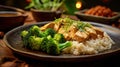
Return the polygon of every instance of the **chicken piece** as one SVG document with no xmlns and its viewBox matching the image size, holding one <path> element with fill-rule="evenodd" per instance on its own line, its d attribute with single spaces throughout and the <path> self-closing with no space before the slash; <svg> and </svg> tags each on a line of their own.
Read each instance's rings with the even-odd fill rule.
<svg viewBox="0 0 120 67">
<path fill-rule="evenodd" d="M 89 38 L 96 39 L 97 38 L 97 34 L 95 30 L 91 28 L 87 27 L 85 27 L 85 29 L 89 36 Z"/>
<path fill-rule="evenodd" d="M 79 42 L 85 41 L 88 37 L 87 33 L 79 31 L 77 31 L 74 36 L 73 40 L 75 40 Z"/>
<path fill-rule="evenodd" d="M 69 40 L 67 41 L 71 40 L 71 39 L 70 35 L 66 32 L 64 33 L 63 34 L 66 40 Z"/>
<path fill-rule="evenodd" d="M 61 27 L 58 31 L 58 33 L 61 33 L 62 34 L 66 32 L 66 30 L 65 29 Z"/>
<path fill-rule="evenodd" d="M 71 26 L 68 33 L 70 38 L 72 38 L 73 39 L 75 34 L 78 30 L 75 26 Z"/>
<path fill-rule="evenodd" d="M 96 31 L 97 35 L 99 35 L 103 37 L 104 35 L 104 33 L 100 28 L 94 27 L 91 28 L 94 29 Z"/>
<path fill-rule="evenodd" d="M 70 40 L 72 38 L 70 38 L 68 33 L 65 29 L 61 27 L 58 31 L 58 33 L 59 33 L 63 34 L 66 40 Z"/>
<path fill-rule="evenodd" d="M 50 28 L 54 29 L 54 24 L 55 26 L 54 22 L 50 22 L 50 23 L 43 25 L 45 26 L 40 27 L 40 30 L 44 31 L 45 29 Z"/>
<path fill-rule="evenodd" d="M 58 31 L 60 28 L 62 24 L 63 23 L 55 23 L 54 28 L 55 31 Z"/>
</svg>

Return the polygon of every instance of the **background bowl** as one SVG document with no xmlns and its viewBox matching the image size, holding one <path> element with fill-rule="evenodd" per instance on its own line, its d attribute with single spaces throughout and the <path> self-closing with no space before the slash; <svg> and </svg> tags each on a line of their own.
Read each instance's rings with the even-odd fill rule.
<svg viewBox="0 0 120 67">
<path fill-rule="evenodd" d="M 43 11 L 32 9 L 31 10 L 32 14 L 34 19 L 38 22 L 45 21 L 52 21 L 56 19 L 56 18 L 60 18 L 62 13 L 62 11 Z"/>
<path fill-rule="evenodd" d="M 79 11 L 74 12 L 76 13 L 75 14 L 79 19 L 87 21 L 92 21 L 100 23 L 109 24 L 111 24 L 113 22 L 119 21 L 118 20 L 120 17 L 120 13 L 116 12 L 114 12 L 116 15 L 112 17 L 108 17 L 98 16 L 93 15 L 85 14 L 85 11 L 89 10 L 87 9 Z"/>
<path fill-rule="evenodd" d="M 0 31 L 6 32 L 14 28 L 23 24 L 24 24 L 24 22 L 27 17 L 27 15 L 25 11 L 21 9 L 13 7 L 8 6 L 0 5 Z"/>
</svg>

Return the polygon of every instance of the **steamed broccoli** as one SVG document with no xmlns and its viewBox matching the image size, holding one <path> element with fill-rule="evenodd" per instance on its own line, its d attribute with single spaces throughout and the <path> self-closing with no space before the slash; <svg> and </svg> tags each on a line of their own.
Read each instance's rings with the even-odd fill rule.
<svg viewBox="0 0 120 67">
<path fill-rule="evenodd" d="M 48 38 L 46 37 L 42 37 L 43 39 L 41 44 L 40 49 L 41 50 L 45 52 L 46 52 L 46 47 L 48 42 Z"/>
<path fill-rule="evenodd" d="M 47 38 L 49 40 L 53 39 L 51 35 L 48 35 Z"/>
<path fill-rule="evenodd" d="M 24 38 L 28 33 L 28 31 L 24 30 L 23 30 L 20 35 L 22 35 L 20 36 Z"/>
<path fill-rule="evenodd" d="M 60 51 L 58 46 L 58 42 L 55 40 L 52 39 L 48 41 L 47 45 L 47 49 L 46 50 L 48 54 L 56 55 L 60 54 Z"/>
<path fill-rule="evenodd" d="M 28 40 L 27 40 L 29 37 L 29 32 L 25 30 L 20 33 L 24 46 L 25 47 L 29 46 L 28 45 Z"/>
<path fill-rule="evenodd" d="M 45 35 L 40 29 L 38 26 L 34 25 L 35 26 L 32 26 L 29 30 L 30 35 L 33 36 L 44 37 Z"/>
<path fill-rule="evenodd" d="M 56 55 L 60 54 L 62 50 L 72 45 L 73 44 L 69 41 L 64 42 L 66 43 L 59 44 L 56 40 L 52 39 L 53 40 L 49 40 L 49 42 L 47 44 L 47 53 L 49 54 Z"/>
<path fill-rule="evenodd" d="M 29 48 L 30 47 L 29 44 L 28 40 L 30 37 L 31 36 L 40 36 L 38 37 L 43 36 L 38 26 L 34 25 L 35 26 L 30 27 L 30 29 L 28 29 L 28 31 L 25 30 L 21 32 L 21 37 L 23 41 L 24 46 L 23 44 L 23 46 Z"/>
<path fill-rule="evenodd" d="M 73 44 L 69 41 L 64 42 L 66 43 L 62 43 L 58 45 L 60 49 L 60 51 L 61 51 L 66 48 L 72 45 Z"/>
<path fill-rule="evenodd" d="M 43 42 L 43 38 L 32 36 L 30 36 L 28 40 L 30 48 L 33 50 L 40 50 L 41 43 Z"/>
<path fill-rule="evenodd" d="M 54 35 L 54 39 L 56 40 L 60 43 L 64 43 L 65 42 L 65 38 L 64 38 L 63 34 L 58 33 Z"/>
<path fill-rule="evenodd" d="M 46 36 L 51 35 L 53 37 L 56 32 L 54 32 L 56 31 L 51 28 L 49 28 L 45 30 L 44 33 Z"/>
<path fill-rule="evenodd" d="M 39 27 L 35 25 L 33 26 L 29 29 L 29 33 L 34 36 L 43 37 L 48 37 L 46 36 L 51 35 L 53 37 L 56 32 L 54 32 L 56 31 L 50 28 L 46 29 L 45 31 L 41 31 Z"/>
<path fill-rule="evenodd" d="M 64 34 L 56 33 L 54 29 L 50 28 L 46 29 L 45 31 L 41 31 L 39 27 L 35 25 L 31 27 L 30 26 L 30 30 L 29 28 L 28 31 L 25 30 L 21 32 L 21 36 L 23 41 L 24 47 L 31 48 L 29 49 L 36 50 L 40 50 L 45 52 L 49 54 L 56 55 L 60 54 L 63 49 L 67 47 L 71 46 L 71 42 L 69 41 L 65 42 L 65 39 L 63 35 Z"/>
</svg>

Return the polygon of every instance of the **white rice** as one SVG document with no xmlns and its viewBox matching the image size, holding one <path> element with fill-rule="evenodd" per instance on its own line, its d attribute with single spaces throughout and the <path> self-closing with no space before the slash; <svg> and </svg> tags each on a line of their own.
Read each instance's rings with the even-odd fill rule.
<svg viewBox="0 0 120 67">
<path fill-rule="evenodd" d="M 113 40 L 107 35 L 108 34 L 104 32 L 104 37 L 101 38 L 98 34 L 98 38 L 94 40 L 94 39 L 89 40 L 84 42 L 80 42 L 80 43 L 77 41 L 72 41 L 72 46 L 70 47 L 65 48 L 63 51 L 64 54 L 69 54 L 78 55 L 91 54 L 95 54 L 108 49 L 111 49 L 112 44 L 114 44 Z"/>
</svg>

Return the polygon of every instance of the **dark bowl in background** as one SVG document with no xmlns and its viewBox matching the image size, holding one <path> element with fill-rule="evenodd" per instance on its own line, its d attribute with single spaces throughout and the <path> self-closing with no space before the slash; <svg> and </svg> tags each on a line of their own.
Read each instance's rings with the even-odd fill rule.
<svg viewBox="0 0 120 67">
<path fill-rule="evenodd" d="M 85 11 L 89 10 L 87 9 L 83 9 L 85 10 L 76 11 L 74 14 L 80 19 L 86 21 L 91 21 L 105 24 L 110 24 L 114 22 L 115 22 L 119 21 L 117 20 L 120 19 L 120 13 L 118 12 L 114 12 L 116 15 L 112 17 L 105 17 L 92 15 L 85 14 Z"/>
<path fill-rule="evenodd" d="M 0 31 L 5 32 L 6 32 L 18 26 L 23 25 L 25 20 L 27 17 L 27 15 L 25 11 L 21 9 L 9 6 L 0 5 Z"/>
<path fill-rule="evenodd" d="M 60 18 L 62 13 L 62 11 L 42 11 L 34 9 L 31 9 L 32 14 L 34 19 L 38 22 L 47 21 L 52 21 L 56 19 L 56 18 Z"/>
</svg>

